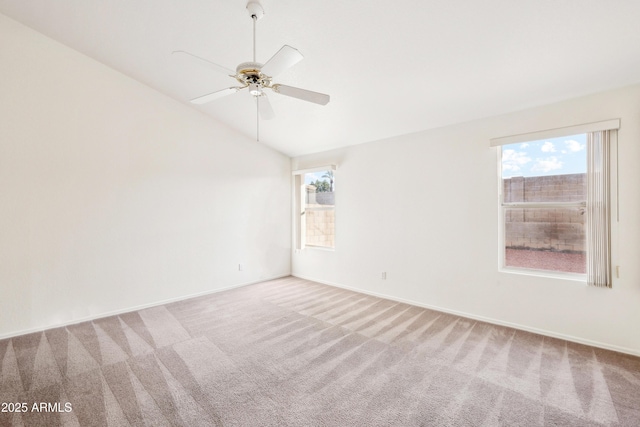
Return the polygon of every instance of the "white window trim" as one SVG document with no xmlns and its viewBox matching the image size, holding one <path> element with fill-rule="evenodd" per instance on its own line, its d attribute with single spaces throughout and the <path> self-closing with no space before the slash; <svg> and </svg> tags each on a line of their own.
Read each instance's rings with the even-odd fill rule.
<svg viewBox="0 0 640 427">
<path fill-rule="evenodd" d="M 517 143 L 535 141 L 539 140 L 594 132 L 606 130 L 618 130 L 620 127 L 620 119 L 610 119 L 608 120 L 576 125 L 565 127 L 506 136 L 490 139 L 490 146 L 493 147 Z"/>
<path fill-rule="evenodd" d="M 333 164 L 325 166 L 296 170 L 292 171 L 292 175 L 304 175 L 308 173 L 311 173 L 330 170 L 333 171 L 337 170 L 337 165 Z"/>
</svg>

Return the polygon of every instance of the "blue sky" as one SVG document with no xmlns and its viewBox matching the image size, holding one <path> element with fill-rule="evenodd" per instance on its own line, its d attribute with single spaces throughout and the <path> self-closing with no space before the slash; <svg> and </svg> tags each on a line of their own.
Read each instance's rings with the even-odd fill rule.
<svg viewBox="0 0 640 427">
<path fill-rule="evenodd" d="M 317 180 L 323 181 L 327 181 L 328 183 L 329 179 L 321 177 L 327 172 L 325 171 L 319 171 L 321 172 L 307 173 L 305 175 L 305 184 L 311 184 L 309 183 L 314 182 Z"/>
<path fill-rule="evenodd" d="M 502 146 L 502 178 L 508 178 L 514 176 L 541 176 L 580 173 L 586 173 L 586 134 L 569 136 L 507 145 Z"/>
</svg>

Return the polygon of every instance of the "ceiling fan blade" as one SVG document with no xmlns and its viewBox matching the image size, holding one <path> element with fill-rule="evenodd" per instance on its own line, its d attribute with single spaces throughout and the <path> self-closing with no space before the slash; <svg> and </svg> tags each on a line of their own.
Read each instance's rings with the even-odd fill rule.
<svg viewBox="0 0 640 427">
<path fill-rule="evenodd" d="M 267 76 L 274 77 L 297 63 L 305 57 L 296 49 L 285 44 L 281 49 L 262 66 L 261 72 Z"/>
<path fill-rule="evenodd" d="M 205 63 L 209 66 L 217 71 L 226 75 L 233 76 L 236 74 L 234 71 L 218 64 L 212 62 L 199 56 L 193 54 L 182 50 L 172 51 L 172 54 L 186 55 Z"/>
<path fill-rule="evenodd" d="M 330 101 L 330 97 L 329 95 L 311 91 L 290 86 L 278 84 L 271 86 L 274 91 L 283 95 L 292 97 L 322 105 L 326 105 Z"/>
<path fill-rule="evenodd" d="M 275 118 L 275 113 L 267 96 L 265 94 L 255 97 L 258 104 L 258 109 L 260 117 L 265 120 L 270 120 Z"/>
<path fill-rule="evenodd" d="M 191 103 L 198 104 L 203 104 L 228 95 L 236 92 L 242 88 L 236 87 L 231 87 L 217 91 L 190 100 Z"/>
</svg>

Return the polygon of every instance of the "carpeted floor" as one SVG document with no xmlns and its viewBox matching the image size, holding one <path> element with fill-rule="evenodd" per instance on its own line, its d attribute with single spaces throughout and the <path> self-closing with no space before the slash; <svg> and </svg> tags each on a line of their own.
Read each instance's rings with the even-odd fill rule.
<svg viewBox="0 0 640 427">
<path fill-rule="evenodd" d="M 0 426 L 395 426 L 556 426 L 640 425 L 640 358 L 634 357 L 505 328 L 289 277 L 181 302 L 0 341 L 0 401 L 7 412 L 0 412 Z"/>
</svg>

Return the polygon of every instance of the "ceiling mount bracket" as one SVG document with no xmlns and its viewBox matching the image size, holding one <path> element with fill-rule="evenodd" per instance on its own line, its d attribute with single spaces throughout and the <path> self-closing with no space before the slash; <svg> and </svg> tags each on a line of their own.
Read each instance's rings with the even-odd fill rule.
<svg viewBox="0 0 640 427">
<path fill-rule="evenodd" d="M 250 17 L 255 21 L 259 20 L 260 19 L 264 16 L 264 10 L 262 6 L 259 2 L 253 1 L 249 1 L 247 4 L 246 8 L 248 12 Z"/>
</svg>

